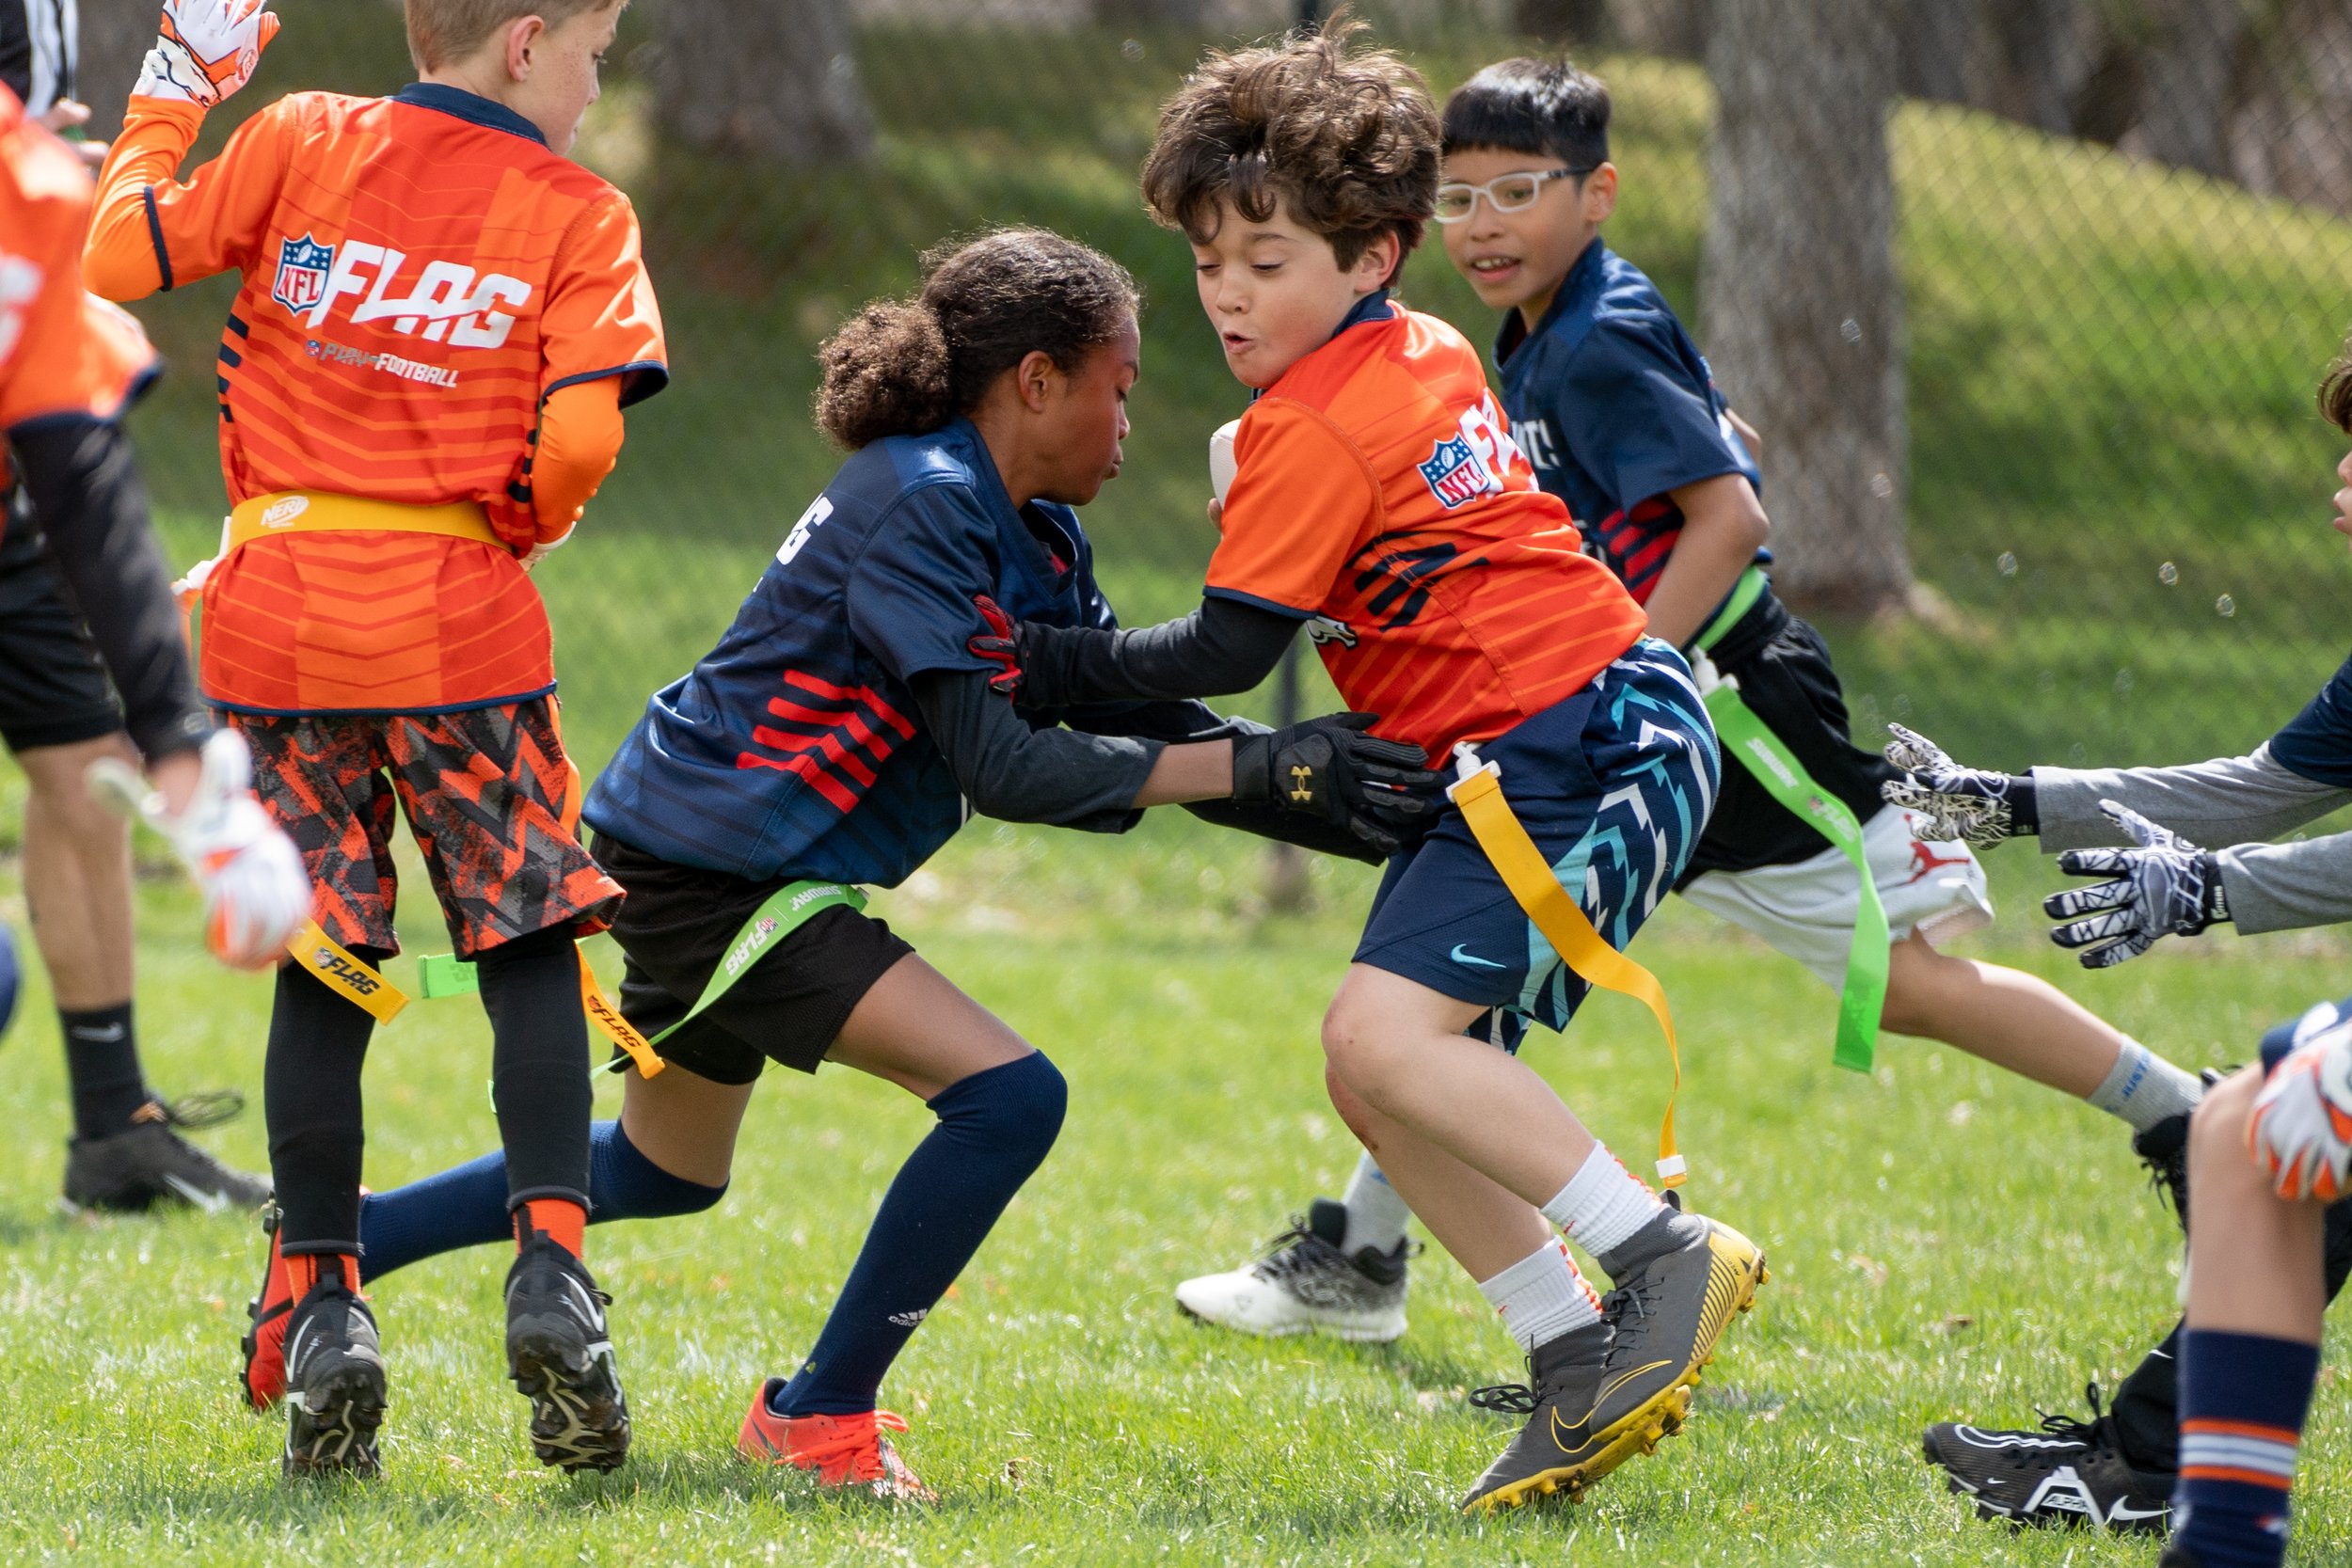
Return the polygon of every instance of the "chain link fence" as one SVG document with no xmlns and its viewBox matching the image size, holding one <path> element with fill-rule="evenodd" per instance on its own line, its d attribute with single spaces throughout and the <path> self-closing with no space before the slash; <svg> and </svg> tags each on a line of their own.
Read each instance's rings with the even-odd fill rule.
<svg viewBox="0 0 2352 1568">
<path fill-rule="evenodd" d="M 2344 439 L 2316 418 L 2310 389 L 2352 320 L 2352 17 L 2338 0 L 1425 0 L 1359 8 L 1443 92 L 1489 59 L 1565 43 L 1612 85 L 1624 198 L 1608 240 L 1652 273 L 1709 350 L 1733 404 L 1765 433 L 1766 501 L 1844 667 L 1860 733 L 1899 717 L 1984 763 L 2175 758 L 2250 746 L 2294 711 L 2344 652 L 2347 562 L 2327 521 Z M 576 544 L 542 568 L 580 761 L 600 765 L 653 690 L 704 650 L 835 461 L 808 422 L 815 345 L 862 299 L 911 287 L 919 252 L 941 238 L 999 221 L 1048 224 L 1104 248 L 1134 269 L 1151 296 L 1128 471 L 1088 514 L 1110 589 L 1131 622 L 1190 606 L 1214 536 L 1203 515 L 1206 434 L 1245 404 L 1193 303 L 1187 248 L 1143 215 L 1134 183 L 1160 101 L 1208 43 L 1265 35 L 1297 20 L 1294 0 L 636 0 L 577 153 L 636 199 L 671 334 L 675 385 L 630 416 L 628 447 Z M 138 307 L 175 369 L 134 426 L 176 559 L 206 553 L 222 509 L 208 369 L 230 288 L 215 279 Z M 409 78 L 398 5 L 383 0 L 277 0 L 286 24 L 254 85 L 207 129 L 208 150 L 253 105 L 304 87 L 385 93 Z M 1892 245 L 1893 301 L 1811 301 L 1823 321 L 1899 323 L 1888 388 L 1808 402 L 1774 353 L 1836 368 L 1836 345 L 1741 329 L 1815 288 L 1806 245 Z M 83 0 L 83 94 L 113 119 L 153 20 L 150 0 Z M 1431 244 L 1410 265 L 1406 295 L 1485 341 L 1495 325 Z M 1891 224 L 1872 242 L 1820 190 L 1868 178 L 1876 158 L 1892 182 Z M 1855 417 L 1893 433 L 1892 457 L 1842 467 L 1816 433 Z M 1893 542 L 1893 588 L 1841 598 L 1840 567 Z M 1777 71 L 1720 100 L 1712 83 L 1732 69 Z M 1747 219 L 1726 220 L 1717 182 L 1737 175 Z M 1779 136 L 1763 157 L 1727 158 L 1740 136 Z M 1888 106 L 1856 123 L 1848 91 Z"/>
</svg>

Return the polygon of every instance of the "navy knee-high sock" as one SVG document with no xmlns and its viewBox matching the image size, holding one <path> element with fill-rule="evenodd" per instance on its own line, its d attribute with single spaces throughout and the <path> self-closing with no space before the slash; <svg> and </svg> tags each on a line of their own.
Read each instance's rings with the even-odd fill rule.
<svg viewBox="0 0 2352 1568">
<path fill-rule="evenodd" d="M 2180 1475 L 2174 1500 L 2176 1540 L 2203 1568 L 2279 1568 L 2285 1553 L 2290 1497 L 2300 1438 L 2320 1362 L 2318 1347 L 2287 1339 L 2191 1328 L 2182 1334 Z"/>
<path fill-rule="evenodd" d="M 876 1214 L 864 1246 L 805 1365 L 771 1399 L 771 1410 L 785 1416 L 855 1414 L 873 1409 L 882 1379 L 904 1343 L 974 1255 L 1009 1200 L 1050 1150 L 1063 1119 L 1067 1098 L 1064 1079 L 1042 1053 L 1034 1053 L 961 1079 L 928 1102 L 939 1122 L 903 1164 Z"/>
<path fill-rule="evenodd" d="M 507 1167 L 503 1152 L 494 1152 L 389 1192 L 366 1196 L 360 1212 L 362 1280 L 372 1280 L 405 1265 L 446 1251 L 513 1239 Z M 590 1170 L 591 1223 L 636 1217 L 666 1217 L 702 1211 L 716 1205 L 727 1188 L 692 1182 L 660 1168 L 629 1142 L 619 1121 L 599 1121 L 592 1127 Z"/>
</svg>

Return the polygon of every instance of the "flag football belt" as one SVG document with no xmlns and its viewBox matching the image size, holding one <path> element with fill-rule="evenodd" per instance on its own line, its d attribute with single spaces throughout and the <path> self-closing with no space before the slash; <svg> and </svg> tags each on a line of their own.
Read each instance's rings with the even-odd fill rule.
<svg viewBox="0 0 2352 1568">
<path fill-rule="evenodd" d="M 1864 829 L 1850 807 L 1816 784 L 1798 758 L 1740 697 L 1737 677 L 1720 674 L 1707 655 L 1761 598 L 1768 581 L 1761 568 L 1750 565 L 1721 610 L 1695 641 L 1694 673 L 1724 752 L 1735 757 L 1778 803 L 1820 832 L 1854 866 L 1858 880 L 1858 904 L 1841 996 L 1834 1055 L 1836 1065 L 1867 1073 L 1873 1066 L 1875 1041 L 1883 1009 L 1891 953 L 1891 931 L 1867 858 Z"/>
<path fill-rule="evenodd" d="M 1573 972 L 1590 985 L 1632 997 L 1649 1008 L 1662 1030 L 1673 1069 L 1673 1084 L 1661 1131 L 1657 1169 L 1661 1186 L 1677 1188 L 1687 1180 L 1687 1165 L 1677 1146 L 1674 1114 L 1681 1079 L 1676 1031 L 1663 988 L 1649 970 L 1610 946 L 1565 887 L 1503 796 L 1498 764 L 1479 761 L 1473 748 L 1463 743 L 1454 748 L 1458 778 L 1446 793 L 1461 811 L 1479 846 L 1526 915 Z"/>
<path fill-rule="evenodd" d="M 190 574 L 188 583 L 201 581 L 207 573 L 220 569 L 241 547 L 259 539 L 304 532 L 374 531 L 422 534 L 473 540 L 505 548 L 478 502 L 419 506 L 312 491 L 285 491 L 257 496 L 236 505 L 224 524 L 217 556 Z M 202 592 L 183 585 L 180 599 L 192 657 L 200 663 Z"/>
<path fill-rule="evenodd" d="M 624 1070 L 624 1061 L 634 1064 L 644 1077 L 656 1076 L 666 1064 L 654 1049 L 718 1002 L 771 949 L 823 910 L 844 907 L 863 911 L 868 900 L 855 885 L 803 880 L 785 884 L 764 900 L 734 937 L 704 990 L 683 1016 L 649 1039 L 628 1022 L 603 993 L 582 954 L 580 966 L 583 1006 L 588 1019 L 625 1054 L 608 1065 L 607 1070 Z M 476 966 L 447 955 L 433 955 L 420 959 L 421 986 L 427 999 L 472 992 L 480 989 Z"/>
</svg>

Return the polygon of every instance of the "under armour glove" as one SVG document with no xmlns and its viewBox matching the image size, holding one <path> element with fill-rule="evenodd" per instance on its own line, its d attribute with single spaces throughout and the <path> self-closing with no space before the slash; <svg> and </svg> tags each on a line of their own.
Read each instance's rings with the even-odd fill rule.
<svg viewBox="0 0 2352 1568">
<path fill-rule="evenodd" d="M 132 96 L 182 101 L 211 109 L 244 87 L 256 71 L 262 54 L 279 28 L 279 18 L 265 8 L 267 0 L 164 0 L 156 45 L 148 54 Z"/>
<path fill-rule="evenodd" d="M 2255 1103 L 2248 1132 L 2249 1147 L 2257 1164 L 2266 1171 L 2280 1196 L 2291 1199 L 2314 1198 L 2332 1204 L 2346 1194 L 2348 1170 L 2352 1170 L 2352 1020 L 2331 1003 L 2312 1008 L 2294 1027 L 2294 1048 L 2272 1072 Z"/>
<path fill-rule="evenodd" d="M 2220 872 L 2213 854 L 2114 800 L 2103 800 L 2100 807 L 2139 847 L 2070 850 L 2058 857 L 2060 869 L 2070 876 L 2100 876 L 2113 879 L 2048 896 L 2042 906 L 2050 917 L 2070 922 L 2052 930 L 2052 941 L 2061 947 L 2082 950 L 2078 959 L 2086 968 L 2108 968 L 2140 955 L 2165 935 L 2193 935 L 2230 918 Z"/>
<path fill-rule="evenodd" d="M 2030 836 L 2039 832 L 2031 778 L 1962 767 L 1931 740 L 1899 724 L 1887 725 L 1895 739 L 1883 750 L 1887 760 L 1905 773 L 1904 779 L 1883 783 L 1881 793 L 1883 800 L 1930 819 L 1920 836 L 1931 842 L 1963 840 L 1976 848 L 1989 848 L 2013 836 Z"/>
<path fill-rule="evenodd" d="M 967 652 L 999 666 L 999 673 L 989 677 L 990 689 L 1009 699 L 1021 699 L 1025 673 L 1020 657 L 1017 629 L 1012 620 L 990 595 L 976 595 L 972 602 L 989 629 L 967 640 Z"/>
<path fill-rule="evenodd" d="M 1353 712 L 1321 717 L 1279 731 L 1237 738 L 1233 743 L 1233 800 L 1244 802 L 1269 801 L 1287 811 L 1341 824 L 1386 857 L 1416 842 L 1444 810 L 1444 775 L 1427 769 L 1425 753 L 1419 746 L 1375 738 L 1367 733 L 1377 716 Z"/>
<path fill-rule="evenodd" d="M 207 918 L 207 943 L 215 958 L 235 968 L 263 968 L 276 960 L 312 911 L 313 889 L 297 849 L 269 817 L 251 788 L 251 756 L 243 736 L 225 729 L 215 733 L 203 743 L 199 782 L 186 808 L 176 816 L 167 815 L 161 800 L 119 759 L 102 759 L 89 772 L 95 791 L 144 817 L 167 837 L 202 892 Z"/>
</svg>

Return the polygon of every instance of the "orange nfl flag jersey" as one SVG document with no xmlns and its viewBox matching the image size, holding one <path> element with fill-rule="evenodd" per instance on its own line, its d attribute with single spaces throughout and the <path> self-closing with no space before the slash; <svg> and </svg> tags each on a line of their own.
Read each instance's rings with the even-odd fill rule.
<svg viewBox="0 0 2352 1568">
<path fill-rule="evenodd" d="M 1235 475 L 1225 503 L 1206 592 L 1301 615 L 1344 702 L 1379 716 L 1378 735 L 1418 744 L 1438 760 L 1458 741 L 1486 741 L 1571 695 L 1640 638 L 1647 619 L 1604 565 L 1582 555 L 1579 531 L 1562 501 L 1540 491 L 1489 390 L 1475 349 L 1444 322 L 1391 307 L 1391 316 L 1356 323 L 1288 370 L 1245 414 L 1234 440 Z"/>
<path fill-rule="evenodd" d="M 602 179 L 549 150 L 528 121 L 491 102 L 446 87 L 415 85 L 390 100 L 299 93 L 259 112 L 183 183 L 173 177 L 202 123 L 195 106 L 136 98 L 103 173 L 85 265 L 93 290 L 124 300 L 231 269 L 244 277 L 222 338 L 217 379 L 223 472 L 231 502 L 296 490 L 427 508 L 462 503 L 529 514 L 531 461 L 546 400 L 566 387 L 615 377 L 623 406 L 658 391 L 667 379 L 663 333 L 629 203 Z M 263 536 L 227 554 L 205 585 L 200 678 L 209 700 L 243 712 L 430 712 L 514 701 L 552 689 L 551 644 L 543 607 L 510 548 L 485 539 L 366 530 Z"/>
</svg>

